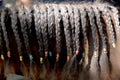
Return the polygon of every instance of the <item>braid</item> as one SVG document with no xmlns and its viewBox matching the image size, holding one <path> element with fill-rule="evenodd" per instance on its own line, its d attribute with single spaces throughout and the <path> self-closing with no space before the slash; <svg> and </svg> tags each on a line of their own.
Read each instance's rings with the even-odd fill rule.
<svg viewBox="0 0 120 80">
<path fill-rule="evenodd" d="M 66 6 L 61 5 L 61 13 L 63 17 L 62 16 L 64 28 L 65 36 L 66 43 L 67 49 L 67 56 L 71 55 L 70 54 L 70 44 L 71 42 L 70 31 L 69 18 L 68 11 Z"/>
<path fill-rule="evenodd" d="M 43 55 L 43 41 L 42 38 L 43 40 L 42 35 L 42 31 L 40 26 L 41 24 L 40 25 L 41 21 L 41 14 L 39 8 L 38 4 L 37 6 L 36 4 L 34 7 L 34 12 L 35 26 L 36 34 L 39 47 L 39 54 L 40 52 L 42 57 Z"/>
<path fill-rule="evenodd" d="M 12 28 L 17 44 L 18 48 L 19 55 L 20 54 L 22 53 L 21 48 L 21 44 L 20 37 L 18 31 L 18 25 L 17 27 L 18 23 L 17 20 L 18 22 L 17 17 L 18 19 L 17 11 L 18 10 L 14 9 L 13 8 L 11 16 Z"/>
<path fill-rule="evenodd" d="M 73 50 L 72 50 L 74 54 L 75 52 L 75 39 L 74 41 L 75 37 L 75 31 L 74 18 L 74 12 L 73 8 L 74 10 L 73 6 L 69 5 L 67 5 L 67 7 L 69 11 L 68 11 L 70 19 L 71 31 L 71 38 L 72 36 L 71 41 L 71 46 Z"/>
<path fill-rule="evenodd" d="M 80 10 L 81 18 L 82 32 L 83 32 L 84 44 L 83 43 L 85 54 L 85 65 L 89 64 L 88 63 L 88 45 L 87 32 L 87 20 L 86 16 L 87 18 L 87 13 L 84 7 L 80 6 L 79 5 Z"/>
<path fill-rule="evenodd" d="M 27 39 L 28 40 L 27 43 L 29 46 L 30 47 L 26 49 L 30 50 L 27 52 L 28 57 L 29 55 L 30 64 L 28 70 L 29 68 L 29 74 L 26 67 L 26 70 L 25 73 L 26 71 L 25 75 L 28 75 L 28 73 L 31 77 L 32 69 L 33 61 L 33 57 L 31 51 L 32 53 L 32 47 L 33 39 L 32 41 L 33 38 L 32 33 L 33 29 L 32 31 L 33 27 L 32 29 L 33 16 L 33 12 L 32 14 L 33 8 L 30 6 L 29 8 L 24 6 L 24 12 L 25 22 L 25 26 L 23 27 L 26 27 Z"/>
<path fill-rule="evenodd" d="M 0 21 L 0 53 L 2 53 L 2 41 L 3 43 L 2 38 L 2 30 L 1 19 Z M 0 16 L 1 14 L 1 9 L 0 11 Z"/>
<path fill-rule="evenodd" d="M 96 18 L 96 22 L 100 36 L 102 40 L 101 43 L 102 41 L 102 47 L 103 45 L 102 49 L 103 47 L 103 51 L 106 51 L 107 44 L 106 43 L 106 37 L 103 31 L 103 26 L 101 22 L 100 16 L 101 16 L 99 11 L 96 6 L 93 6 L 93 9 L 96 17 L 94 18 Z"/>
<path fill-rule="evenodd" d="M 80 33 L 80 21 L 79 23 L 80 20 L 78 8 L 74 6 L 74 13 L 75 25 L 75 39 L 76 43 L 75 41 L 76 47 L 76 54 L 78 54 L 80 49 L 80 41 L 79 37 Z"/>
<path fill-rule="evenodd" d="M 6 40 L 4 38 L 4 34 L 2 28 L 2 23 L 1 18 L 2 14 L 1 16 L 2 12 L 2 10 L 0 10 L 0 16 L 1 14 L 0 19 L 0 48 L 1 56 L 0 56 L 3 61 L 4 59 L 4 55 L 2 53 L 5 51 L 3 49 L 4 45 L 4 41 L 2 40 Z"/>
<path fill-rule="evenodd" d="M 114 33 L 112 24 L 110 16 L 107 8 L 103 5 L 104 6 L 99 6 L 99 8 L 102 12 L 103 17 L 102 15 L 102 17 L 106 24 L 108 31 L 108 33 L 110 37 L 110 41 L 112 42 L 112 45 L 115 49 L 115 34 Z"/>
<path fill-rule="evenodd" d="M 86 11 L 83 9 L 85 8 L 80 6 L 81 21 L 82 27 L 84 38 L 84 50 L 85 48 L 85 47 L 87 39 L 86 26 L 86 20 L 87 22 L 86 17 Z"/>
<path fill-rule="evenodd" d="M 99 59 L 100 63 L 101 74 L 102 78 L 104 76 L 106 76 L 105 73 L 108 74 L 109 74 L 109 66 L 108 57 L 106 53 L 107 53 L 106 50 L 107 52 L 106 48 L 107 50 L 107 44 L 105 43 L 107 43 L 105 34 L 103 32 L 103 26 L 101 22 L 100 15 L 101 17 L 99 10 L 98 8 L 97 10 L 97 6 L 93 6 L 94 12 L 95 12 L 96 20 L 97 25 L 100 36 L 102 40 L 101 43 L 102 41 L 102 53 L 100 57 L 100 61 Z M 102 77 L 102 75 L 103 75 L 103 76 Z"/>
<path fill-rule="evenodd" d="M 6 45 L 7 51 L 10 51 L 9 42 L 8 35 L 5 23 L 6 21 L 6 17 L 8 16 L 6 7 L 5 9 L 2 10 L 1 17 L 1 22 L 3 34 Z"/>
<path fill-rule="evenodd" d="M 54 9 L 52 5 L 51 4 L 47 5 L 49 4 L 46 4 L 48 11 L 47 10 L 48 14 L 47 16 L 48 24 L 48 31 L 49 43 L 48 41 L 49 45 L 49 56 L 51 52 L 52 54 L 53 48 L 54 44 L 53 46 L 54 40 L 54 34 L 55 26 L 55 22 Z"/>
<path fill-rule="evenodd" d="M 114 25 L 115 31 L 116 29 L 117 36 L 119 36 L 120 32 L 120 26 L 119 17 L 118 13 L 119 13 L 117 8 L 112 6 L 108 6 L 111 18 L 112 18 L 112 21 Z"/>
<path fill-rule="evenodd" d="M 44 46 L 45 51 L 48 51 L 48 35 L 47 24 L 48 26 L 47 21 L 47 7 L 45 5 L 42 5 L 40 6 L 41 10 L 41 27 L 43 36 L 43 40 Z"/>
<path fill-rule="evenodd" d="M 2 53 L 2 34 L 1 25 L 0 28 L 0 53 Z"/>
<path fill-rule="evenodd" d="M 30 49 L 29 40 L 27 32 L 27 27 L 26 23 L 27 25 L 25 12 L 24 5 L 20 5 L 17 7 L 18 11 L 18 19 L 20 26 L 21 31 L 20 29 L 21 32 L 20 32 L 22 36 L 19 36 L 22 38 L 20 39 L 24 41 L 22 43 L 25 48 L 24 50 L 26 50 L 25 53 L 29 54 L 30 53 Z M 27 68 L 24 63 L 23 60 L 23 55 L 19 53 L 19 58 L 21 65 L 21 67 L 20 67 L 23 75 L 26 76 L 28 76 L 28 72 Z"/>
<path fill-rule="evenodd" d="M 25 46 L 27 53 L 30 53 L 30 50 L 28 37 L 27 32 L 26 20 L 25 17 L 26 19 L 23 6 L 19 6 L 23 8 L 19 9 L 19 16 L 21 27 L 21 29 L 24 41 Z M 22 56 L 20 56 L 21 58 L 22 61 Z"/>
<path fill-rule="evenodd" d="M 31 6 L 30 8 L 27 9 L 27 8 L 25 9 L 25 16 L 26 16 L 26 27 L 29 28 L 27 30 L 28 31 L 28 43 L 30 47 L 29 46 L 30 50 L 29 50 L 31 54 L 31 49 L 32 49 L 32 28 L 31 28 L 32 27 L 32 9 L 30 9 L 30 8 L 32 8 Z M 29 9 L 30 9 L 30 10 Z M 28 54 L 29 54 L 29 53 Z"/>
<path fill-rule="evenodd" d="M 95 23 L 95 18 L 94 20 L 95 15 L 92 8 L 90 6 L 90 9 L 88 9 L 88 13 L 90 24 L 92 34 L 93 42 L 93 48 L 95 52 L 98 51 L 98 46 L 97 39 L 96 35 L 97 37 L 96 33 L 97 35 L 97 29 Z"/>
<path fill-rule="evenodd" d="M 93 76 L 95 80 L 99 80 L 99 73 L 98 69 L 99 71 L 98 60 L 98 46 L 97 35 L 98 37 L 97 33 L 97 29 L 95 23 L 95 12 L 94 14 L 93 10 L 91 6 L 89 6 L 90 8 L 87 7 L 88 11 L 88 15 L 90 23 L 91 33 L 92 33 L 91 37 L 92 35 L 93 47 L 93 51 L 94 51 L 93 55 L 91 59 L 90 70 L 90 78 L 93 79 Z"/>
<path fill-rule="evenodd" d="M 53 5 L 54 7 L 54 14 L 56 14 L 55 17 L 55 27 L 56 39 L 56 43 L 57 55 L 58 53 L 57 58 L 59 57 L 59 53 L 61 52 L 61 46 L 60 48 L 61 39 L 60 34 L 61 36 L 61 30 L 60 26 L 61 16 L 59 6 L 55 5 Z"/>
<path fill-rule="evenodd" d="M 52 38 L 54 33 L 54 24 L 55 20 L 54 15 L 54 10 L 52 6 L 53 5 L 48 5 L 47 3 L 48 7 L 47 5 L 48 11 L 48 28 L 49 38 Z"/>
</svg>

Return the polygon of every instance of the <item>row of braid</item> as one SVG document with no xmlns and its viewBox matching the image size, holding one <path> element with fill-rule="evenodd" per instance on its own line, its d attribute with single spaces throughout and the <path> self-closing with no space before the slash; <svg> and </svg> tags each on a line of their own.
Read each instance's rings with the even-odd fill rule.
<svg viewBox="0 0 120 80">
<path fill-rule="evenodd" d="M 62 18 L 63 23 L 64 27 L 65 37 L 66 42 L 67 52 L 68 59 L 69 59 L 70 51 L 71 46 L 70 48 L 71 40 L 70 33 L 71 33 L 70 29 L 69 20 L 68 10 L 66 6 L 62 5 L 61 8 L 61 14 L 63 15 Z"/>
<path fill-rule="evenodd" d="M 114 30 L 113 27 L 111 20 L 110 15 L 108 11 L 108 9 L 104 4 L 103 6 L 99 6 L 99 8 L 102 12 L 102 17 L 105 22 L 107 27 L 105 28 L 109 30 L 107 30 L 108 37 L 110 41 L 108 42 L 111 42 L 113 47 L 115 48 L 115 43 L 116 43 Z"/>
<path fill-rule="evenodd" d="M 25 9 L 23 5 L 16 9 L 18 9 L 19 10 L 13 9 L 15 8 L 9 10 L 11 10 L 11 16 L 10 14 L 11 21 L 11 25 L 17 45 L 18 50 L 20 58 L 20 61 L 22 61 L 22 54 L 20 53 L 23 53 L 21 49 L 24 45 L 27 54 L 30 54 L 33 47 L 32 36 L 32 19 L 34 19 L 35 29 L 37 41 L 39 48 L 40 58 L 40 62 L 43 63 L 44 54 L 47 58 L 48 51 L 52 50 L 54 48 L 50 48 L 51 45 L 54 46 L 54 43 L 50 42 L 54 39 L 56 40 L 55 44 L 56 48 L 55 50 L 57 54 L 56 58 L 58 61 L 59 57 L 59 53 L 60 55 L 61 56 L 66 54 L 60 54 L 62 51 L 66 53 L 66 49 L 67 49 L 67 60 L 71 58 L 68 57 L 70 54 L 72 49 L 75 54 L 74 57 L 73 55 L 70 64 L 71 68 L 75 61 L 73 59 L 78 60 L 74 58 L 80 58 L 79 55 L 76 56 L 77 53 L 78 55 L 82 51 L 84 51 L 85 57 L 82 57 L 85 61 L 82 63 L 86 65 L 83 67 L 89 66 L 90 78 L 93 80 L 93 79 L 98 80 L 99 78 L 99 73 L 100 73 L 102 77 L 105 73 L 109 75 L 109 67 L 108 52 L 109 54 L 108 47 L 109 47 L 107 43 L 108 41 L 112 41 L 112 46 L 115 47 L 116 39 L 116 34 L 119 35 L 119 23 L 118 12 L 117 8 L 110 6 L 106 6 L 106 4 L 102 5 L 92 5 L 88 6 L 84 5 L 80 5 L 76 4 L 77 5 L 70 4 L 72 5 L 66 4 L 39 4 L 39 3 L 32 6 L 34 10 L 32 14 L 31 9 L 29 10 Z M 4 9 L 3 8 L 1 15 L 0 40 L 2 44 L 3 37 L 2 39 L 2 33 L 6 44 L 7 51 L 11 50 L 10 49 L 8 34 L 6 19 L 8 15 L 8 10 Z M 63 51 L 61 46 L 65 46 L 65 50 Z M 65 40 L 66 45 L 61 42 L 64 41 Z M 76 69 L 76 65 L 75 68 L 71 69 L 71 71 Z M 20 20 L 20 24 L 18 24 L 18 19 Z M 20 31 L 22 35 L 22 37 L 21 38 Z M 107 33 L 104 32 L 104 28 L 105 30 Z M 66 69 L 69 71 L 70 68 Z M 1 44 L 0 44 L 1 47 L 3 45 Z M 65 39 L 63 38 L 65 35 Z M 107 38 L 111 38 L 109 39 L 107 40 Z M 35 16 L 34 17 L 34 18 L 31 17 Z M 106 77 L 102 78 L 105 79 L 105 78 Z M 108 76 L 107 79 L 109 79 Z M 114 16 L 117 15 L 116 17 Z M 20 28 L 21 30 L 18 29 Z M 115 32 L 114 30 L 115 27 Z M 87 32 L 90 31 L 92 32 Z M 22 40 L 23 37 L 23 42 Z M 84 68 L 87 69 L 89 68 Z"/>
</svg>

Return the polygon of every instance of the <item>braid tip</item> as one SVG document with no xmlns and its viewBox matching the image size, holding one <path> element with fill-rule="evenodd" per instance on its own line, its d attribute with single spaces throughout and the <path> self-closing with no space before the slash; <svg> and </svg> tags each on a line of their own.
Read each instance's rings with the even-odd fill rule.
<svg viewBox="0 0 120 80">
<path fill-rule="evenodd" d="M 116 44 L 114 43 L 112 45 L 114 49 L 116 46 Z"/>
<path fill-rule="evenodd" d="M 31 54 L 29 55 L 30 63 L 33 59 L 33 56 Z"/>
<path fill-rule="evenodd" d="M 95 56 L 93 57 L 98 57 L 97 51 L 94 51 L 93 55 Z"/>
<path fill-rule="evenodd" d="M 57 53 L 56 57 L 56 61 L 59 61 L 59 54 Z"/>
<path fill-rule="evenodd" d="M 40 57 L 40 63 L 43 64 L 43 59 L 44 58 Z"/>
<path fill-rule="evenodd" d="M 10 58 L 11 56 L 11 54 L 9 50 L 7 53 L 7 57 Z"/>
<path fill-rule="evenodd" d="M 23 61 L 23 57 L 21 55 L 19 58 L 21 62 Z"/>
<path fill-rule="evenodd" d="M 52 57 L 52 52 L 50 50 L 49 53 L 50 57 Z"/>
<path fill-rule="evenodd" d="M 103 53 L 106 54 L 107 53 L 107 49 L 105 48 L 103 48 Z"/>
<path fill-rule="evenodd" d="M 71 56 L 69 54 L 67 57 L 67 62 L 69 62 L 71 58 Z"/>
<path fill-rule="evenodd" d="M 85 60 L 84 65 L 84 70 L 89 63 L 88 58 L 88 57 L 85 57 L 84 60 Z"/>
<path fill-rule="evenodd" d="M 4 59 L 4 55 L 2 53 L 1 58 L 3 61 Z"/>
<path fill-rule="evenodd" d="M 82 58 L 84 58 L 85 57 L 85 53 L 83 52 L 82 54 Z"/>
<path fill-rule="evenodd" d="M 48 51 L 45 51 L 45 57 L 49 56 L 48 55 Z"/>
<path fill-rule="evenodd" d="M 79 50 L 76 50 L 76 55 L 80 54 L 79 53 Z"/>
</svg>

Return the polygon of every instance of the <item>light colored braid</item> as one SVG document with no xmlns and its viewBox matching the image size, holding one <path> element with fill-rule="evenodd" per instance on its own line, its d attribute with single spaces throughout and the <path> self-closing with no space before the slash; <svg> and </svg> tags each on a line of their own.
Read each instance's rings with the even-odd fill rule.
<svg viewBox="0 0 120 80">
<path fill-rule="evenodd" d="M 98 47 L 97 36 L 96 38 L 97 34 L 97 29 L 95 23 L 95 18 L 94 20 L 95 16 L 95 13 L 94 13 L 92 8 L 91 7 L 86 9 L 88 9 L 88 16 L 89 18 L 91 31 L 93 40 L 93 48 L 96 54 L 96 51 L 98 51 Z"/>
<path fill-rule="evenodd" d="M 49 38 L 55 37 L 54 36 L 54 28 L 55 24 L 54 26 L 55 22 L 55 19 L 53 6 L 49 4 L 46 4 L 46 5 L 48 9 L 48 28 Z"/>
<path fill-rule="evenodd" d="M 2 43 L 3 42 L 2 39 L 3 41 L 2 34 L 2 30 L 1 19 L 0 20 L 0 53 L 2 56 L 2 50 L 3 52 L 2 47 L 3 46 Z M 1 9 L 0 11 L 0 15 L 1 15 Z M 0 16 L 0 17 L 1 17 L 2 16 Z"/>
<path fill-rule="evenodd" d="M 85 48 L 85 47 L 87 39 L 87 35 L 86 28 L 87 30 L 86 26 L 87 20 L 86 19 L 87 11 L 86 13 L 85 8 L 80 6 L 80 11 L 81 21 L 82 27 L 84 38 L 84 50 Z"/>
<path fill-rule="evenodd" d="M 80 49 L 80 36 L 79 38 L 80 32 L 80 22 L 79 11 L 77 7 L 75 5 L 74 8 L 74 13 L 75 25 L 75 38 L 76 50 L 76 54 L 78 54 Z"/>
<path fill-rule="evenodd" d="M 68 13 L 70 17 L 69 21 L 70 19 L 71 30 L 71 34 L 72 32 L 71 37 L 71 42 L 72 52 L 75 53 L 75 39 L 74 41 L 75 37 L 75 25 L 74 16 L 74 12 L 73 8 L 74 10 L 73 5 L 69 5 L 69 3 L 66 7 L 68 8 Z"/>
<path fill-rule="evenodd" d="M 82 57 L 86 57 L 84 58 L 85 60 L 85 64 L 84 68 L 88 63 L 88 50 L 89 52 L 88 48 L 88 44 L 87 31 L 87 12 L 84 6 L 85 5 L 79 6 L 79 8 L 81 20 L 82 31 L 84 40 L 83 42 L 84 44 L 83 43 L 84 51 L 85 56 Z"/>
<path fill-rule="evenodd" d="M 41 13 L 41 25 L 40 25 L 42 32 L 43 38 L 44 50 L 47 51 L 48 51 L 48 32 L 47 28 L 48 30 L 47 24 L 48 26 L 47 22 L 48 24 L 47 19 L 47 8 L 43 3 L 41 6 L 40 4 L 40 8 L 39 6 Z"/>
<path fill-rule="evenodd" d="M 4 53 L 3 46 L 4 46 L 3 43 L 4 45 L 3 41 L 5 40 L 4 37 L 3 30 L 2 29 L 2 25 L 1 16 L 0 17 L 0 50 L 1 54 L 0 52 L 0 57 L 3 61 L 4 59 L 3 51 Z M 2 10 L 0 10 L 0 15 L 2 14 Z"/>
<path fill-rule="evenodd" d="M 2 11 L 1 16 L 1 24 L 3 33 L 5 44 L 6 42 L 6 47 L 7 51 L 10 51 L 9 42 L 7 29 L 6 24 L 5 26 L 6 17 L 8 14 L 7 13 L 7 9 L 5 7 Z"/>
<path fill-rule="evenodd" d="M 23 8 L 24 13 L 23 14 L 21 18 L 23 19 L 20 20 L 21 24 L 21 30 L 23 34 L 24 42 L 27 53 L 28 55 L 30 52 L 30 47 L 29 42 L 29 38 L 27 30 L 27 23 L 26 18 L 27 16 L 25 14 L 25 8 Z"/>
<path fill-rule="evenodd" d="M 17 10 L 13 8 L 12 10 L 11 8 L 11 16 L 12 28 L 16 41 L 18 49 L 18 52 L 21 56 L 22 52 L 21 49 L 22 45 L 20 37 L 18 31 L 18 25 L 17 27 L 18 23 L 18 15 Z"/>
<path fill-rule="evenodd" d="M 107 33 L 109 37 L 107 38 L 109 38 L 109 42 L 111 42 L 113 47 L 115 48 L 116 45 L 115 44 L 116 40 L 115 42 L 115 34 L 113 30 L 113 27 L 110 16 L 107 8 L 106 5 L 100 5 L 102 6 L 98 6 L 102 13 L 102 17 L 105 22 L 107 27 L 106 28 L 107 30 L 108 28 Z"/>
<path fill-rule="evenodd" d="M 49 46 L 48 44 L 49 49 L 49 53 L 53 50 L 53 45 L 54 47 L 53 43 L 54 45 L 53 41 L 54 43 L 55 33 L 55 15 L 54 17 L 55 13 L 54 15 L 54 9 L 52 5 L 53 4 L 46 4 L 47 8 L 47 12 L 48 16 L 47 14 L 48 27 L 48 35 L 49 41 L 48 42 Z M 51 55 L 51 56 L 52 56 L 53 55 Z M 49 55 L 50 55 L 50 54 L 49 54 Z"/>
<path fill-rule="evenodd" d="M 97 9 L 97 6 L 93 6 L 93 9 L 96 17 L 94 18 L 96 18 L 96 22 L 98 29 L 99 35 L 100 33 L 100 37 L 102 41 L 101 40 L 102 44 L 102 48 L 105 53 L 106 53 L 107 46 L 106 41 L 107 43 L 106 38 L 106 37 L 103 31 L 103 27 L 100 17 L 101 16 L 100 13 L 99 9 Z"/>
<path fill-rule="evenodd" d="M 98 30 L 100 35 L 101 41 L 102 42 L 102 50 L 100 55 L 99 63 L 100 63 L 101 77 L 102 79 L 105 79 L 105 80 L 108 79 L 109 80 L 109 76 L 108 75 L 109 75 L 109 60 L 108 60 L 108 55 L 107 55 L 107 41 L 106 41 L 106 37 L 103 31 L 103 27 L 100 17 L 101 15 L 99 9 L 97 9 L 97 6 L 94 6 L 93 8 L 96 16 L 96 20 L 97 22 L 96 23 L 97 23 Z M 107 78 L 105 79 L 105 78 Z"/>
<path fill-rule="evenodd" d="M 33 13 L 32 12 L 33 10 L 31 5 L 30 8 L 25 8 L 25 12 L 26 20 L 26 24 L 28 37 L 28 41 L 30 50 L 29 49 L 30 53 L 27 54 L 31 54 L 32 46 L 32 21 Z"/>
<path fill-rule="evenodd" d="M 64 27 L 65 37 L 67 50 L 67 56 L 71 55 L 70 54 L 70 47 L 71 49 L 70 45 L 71 41 L 70 34 L 71 33 L 70 30 L 69 19 L 68 10 L 66 6 L 62 5 L 61 4 L 61 9 L 62 19 Z"/>
<path fill-rule="evenodd" d="M 120 27 L 119 14 L 118 16 L 119 13 L 117 8 L 113 6 L 109 5 L 108 6 L 109 12 L 112 19 L 112 21 L 114 25 L 115 30 L 118 37 L 120 34 Z"/>
<path fill-rule="evenodd" d="M 18 13 L 19 11 L 18 17 L 20 21 L 21 29 L 22 34 L 24 42 L 23 41 L 26 51 L 27 54 L 30 53 L 29 39 L 28 36 L 27 32 L 27 28 L 26 23 L 27 25 L 26 20 L 26 16 L 24 10 L 25 12 L 24 7 L 22 4 L 20 7 L 19 5 L 18 11 L 19 9 Z M 22 61 L 22 56 L 20 56 L 20 61 Z"/>
<path fill-rule="evenodd" d="M 90 69 L 90 79 L 95 80 L 99 80 L 99 68 L 98 57 L 99 53 L 98 55 L 99 51 L 98 50 L 99 45 L 98 40 L 97 40 L 99 36 L 98 36 L 97 32 L 97 28 L 95 24 L 95 14 L 91 6 L 91 4 L 88 8 L 87 6 L 88 15 L 90 23 L 90 27 L 91 31 L 92 34 L 91 34 L 93 41 L 92 39 L 93 43 L 93 54 L 91 58 Z"/>
<path fill-rule="evenodd" d="M 42 53 L 39 55 L 43 56 L 43 42 L 42 38 L 43 40 L 42 36 L 41 23 L 41 16 L 40 9 L 38 5 L 39 4 L 37 4 L 33 6 L 34 10 L 34 14 L 35 28 L 37 40 L 39 47 L 39 53 Z"/>
<path fill-rule="evenodd" d="M 61 15 L 59 6 L 55 4 L 53 5 L 54 9 L 54 12 L 55 16 L 54 14 L 55 18 L 55 27 L 56 41 L 56 50 L 58 55 L 61 51 L 61 46 L 60 48 L 61 40 L 61 36 L 60 38 L 61 32 L 60 23 L 61 19 Z M 58 56 L 57 55 L 57 57 L 58 57 Z"/>
<path fill-rule="evenodd" d="M 20 23 L 21 31 L 23 39 L 23 44 L 25 48 L 26 52 L 27 55 L 31 53 L 30 45 L 29 40 L 28 27 L 28 25 L 26 24 L 28 24 L 26 16 L 27 18 L 28 14 L 27 17 L 25 11 L 25 7 L 26 6 L 22 5 L 18 7 L 18 14 L 19 12 L 18 16 Z M 19 58 L 21 62 L 21 70 L 24 76 L 29 76 L 29 72 L 28 69 L 32 70 L 30 69 L 31 65 L 31 61 L 30 63 L 30 67 L 29 68 L 24 64 L 23 59 L 24 59 L 23 55 L 19 54 L 20 55 Z"/>
</svg>

